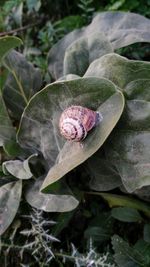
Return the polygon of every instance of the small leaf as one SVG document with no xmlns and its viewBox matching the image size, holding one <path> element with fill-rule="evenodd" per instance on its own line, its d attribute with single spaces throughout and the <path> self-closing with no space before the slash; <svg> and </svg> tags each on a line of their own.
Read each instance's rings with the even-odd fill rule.
<svg viewBox="0 0 150 267">
<path fill-rule="evenodd" d="M 21 27 L 22 26 L 22 22 L 23 8 L 23 2 L 21 3 L 15 7 L 14 8 L 12 15 L 12 17 L 16 24 L 17 25 Z"/>
<path fill-rule="evenodd" d="M 7 106 L 12 112 L 13 116 L 18 120 L 21 116 L 25 106 L 27 105 L 31 97 L 40 89 L 41 83 L 41 74 L 39 70 L 33 67 L 32 63 L 28 63 L 23 55 L 15 51 L 12 51 L 12 52 L 8 54 L 4 61 L 4 65 L 8 70 L 10 72 L 6 81 L 4 89 L 4 99 Z"/>
<path fill-rule="evenodd" d="M 78 206 L 79 203 L 77 199 L 71 194 L 70 189 L 69 192 L 66 184 L 65 188 L 59 188 L 59 191 L 61 192 L 65 192 L 67 193 L 59 194 L 56 190 L 52 193 L 46 194 L 40 192 L 40 188 L 43 181 L 43 177 L 39 178 L 34 182 L 35 183 L 30 184 L 26 190 L 25 195 L 27 202 L 33 207 L 43 210 L 47 212 L 66 212 L 70 211 L 74 209 Z M 61 187 L 61 185 L 58 186 Z"/>
<path fill-rule="evenodd" d="M 38 12 L 41 6 L 41 0 L 26 0 L 27 6 L 30 12 L 34 10 L 37 12 Z"/>
<path fill-rule="evenodd" d="M 88 227 L 84 233 L 84 237 L 89 240 L 91 237 L 93 242 L 94 241 L 95 241 L 99 243 L 109 240 L 111 236 L 109 232 L 107 231 L 108 230 L 101 227 L 95 226 L 90 226 L 92 227 Z"/>
<path fill-rule="evenodd" d="M 7 174 L 7 172 L 14 176 L 15 177 L 19 179 L 30 179 L 33 175 L 30 169 L 29 164 L 30 159 L 31 159 L 36 156 L 38 155 L 34 154 L 32 155 L 27 159 L 23 161 L 19 160 L 12 160 L 4 162 L 2 166 L 4 174 Z"/>
<path fill-rule="evenodd" d="M 126 207 L 136 209 L 143 212 L 144 213 L 149 217 L 150 217 L 150 206 L 147 204 L 139 200 L 135 199 L 131 197 L 118 195 L 114 194 L 106 193 L 95 193 L 93 192 L 92 194 L 98 195 L 102 197 L 105 201 L 106 200 L 111 208 L 114 207 Z"/>
<path fill-rule="evenodd" d="M 120 221 L 127 222 L 138 222 L 142 220 L 142 218 L 140 214 L 136 209 L 127 207 L 119 207 L 117 208 L 113 208 L 111 211 L 111 215 L 116 219 Z"/>
<path fill-rule="evenodd" d="M 0 37 L 0 63 L 2 59 L 11 49 L 12 49 L 16 47 L 21 45 L 22 43 L 21 39 L 17 38 L 19 37 L 10 36 L 6 36 L 4 37 Z"/>
<path fill-rule="evenodd" d="M 18 182 L 14 182 L 6 184 L 1 187 L 0 188 L 0 234 L 2 235 L 6 230 L 12 222 L 17 212 L 19 205 L 21 196 L 22 186 L 22 182 L 20 181 L 16 181 Z"/>
</svg>

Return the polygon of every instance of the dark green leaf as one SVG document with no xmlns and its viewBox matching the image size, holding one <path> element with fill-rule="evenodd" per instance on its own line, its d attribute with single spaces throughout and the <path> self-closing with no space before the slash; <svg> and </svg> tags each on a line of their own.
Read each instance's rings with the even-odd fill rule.
<svg viewBox="0 0 150 267">
<path fill-rule="evenodd" d="M 139 239 L 134 246 L 134 249 L 137 249 L 135 250 L 140 252 L 139 253 L 143 255 L 144 261 L 144 267 L 147 266 L 145 267 L 149 267 L 150 265 L 150 243 L 148 243 L 142 239 Z"/>
<path fill-rule="evenodd" d="M 116 235 L 115 234 L 112 238 L 112 242 L 113 248 L 115 252 L 114 259 L 115 257 L 115 262 L 117 263 L 119 267 L 148 267 L 148 265 L 145 265 L 145 259 L 143 255 L 137 250 L 131 247 L 130 246 L 129 244 L 120 237 Z"/>
<path fill-rule="evenodd" d="M 21 39 L 17 38 L 19 37 L 10 36 L 6 36 L 4 37 L 0 37 L 0 63 L 2 59 L 11 49 L 12 49 L 16 47 L 21 45 L 22 43 Z"/>
<path fill-rule="evenodd" d="M 140 214 L 136 209 L 127 207 L 119 207 L 117 208 L 113 208 L 111 211 L 111 215 L 116 219 L 120 221 L 127 222 L 138 222 L 142 220 L 142 218 Z"/>
<path fill-rule="evenodd" d="M 5 59 L 4 65 L 9 71 L 10 72 L 6 81 L 6 83 L 4 89 L 4 99 L 7 106 L 12 112 L 13 116 L 17 119 L 19 119 L 20 118 L 24 108 L 28 103 L 31 97 L 40 89 L 41 85 L 41 74 L 39 70 L 35 68 L 34 68 L 32 64 L 27 62 L 24 56 L 19 53 L 15 51 L 12 51 Z"/>
</svg>

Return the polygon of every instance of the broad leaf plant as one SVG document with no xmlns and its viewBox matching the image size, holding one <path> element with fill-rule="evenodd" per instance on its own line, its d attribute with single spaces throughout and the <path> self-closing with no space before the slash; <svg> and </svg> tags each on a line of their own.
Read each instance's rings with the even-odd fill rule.
<svg viewBox="0 0 150 267">
<path fill-rule="evenodd" d="M 104 12 L 97 14 L 89 26 L 71 32 L 62 39 L 49 51 L 48 60 L 48 66 L 53 82 L 43 87 L 42 76 L 40 70 L 36 68 L 20 53 L 13 49 L 22 45 L 22 41 L 17 37 L 7 36 L 0 38 L 0 144 L 1 148 L 0 191 L 0 234 L 3 234 L 12 222 L 17 212 L 21 199 L 24 198 L 32 207 L 49 212 L 66 212 L 75 209 L 83 197 L 83 191 L 87 189 L 105 199 L 112 208 L 116 206 L 137 209 L 144 212 L 146 216 L 150 217 L 150 207 L 148 203 L 150 191 L 150 62 L 131 60 L 117 54 L 117 49 L 138 42 L 150 42 L 150 20 L 136 14 L 120 12 Z M 59 127 L 59 118 L 64 109 L 72 105 L 80 105 L 102 113 L 103 120 L 88 135 L 82 143 L 66 141 L 60 134 Z M 79 168 L 84 176 L 82 188 L 73 185 L 72 179 L 74 171 Z M 113 194 L 112 190 L 118 188 L 121 195 Z M 114 238 L 113 245 L 117 246 Z"/>
</svg>

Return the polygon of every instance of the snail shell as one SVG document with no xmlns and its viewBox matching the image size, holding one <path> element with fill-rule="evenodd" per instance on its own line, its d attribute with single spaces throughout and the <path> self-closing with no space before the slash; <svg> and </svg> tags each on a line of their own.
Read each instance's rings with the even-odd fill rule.
<svg viewBox="0 0 150 267">
<path fill-rule="evenodd" d="M 84 107 L 80 106 L 71 106 L 66 109 L 65 109 L 61 115 L 59 123 L 60 132 L 62 136 L 63 136 L 68 140 L 72 140 L 77 142 L 83 140 L 87 135 L 87 134 L 91 129 L 97 125 L 100 120 L 100 115 L 99 113 Z"/>
</svg>

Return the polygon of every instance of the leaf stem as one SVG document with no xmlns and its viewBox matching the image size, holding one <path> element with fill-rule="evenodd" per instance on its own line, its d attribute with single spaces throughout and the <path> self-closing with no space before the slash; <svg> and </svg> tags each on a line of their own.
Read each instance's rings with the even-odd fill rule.
<svg viewBox="0 0 150 267">
<path fill-rule="evenodd" d="M 19 89 L 26 104 L 28 104 L 28 100 L 24 92 L 22 85 L 19 80 L 15 72 L 16 71 L 12 71 L 12 75 L 13 74 L 16 81 L 18 85 Z"/>
</svg>

